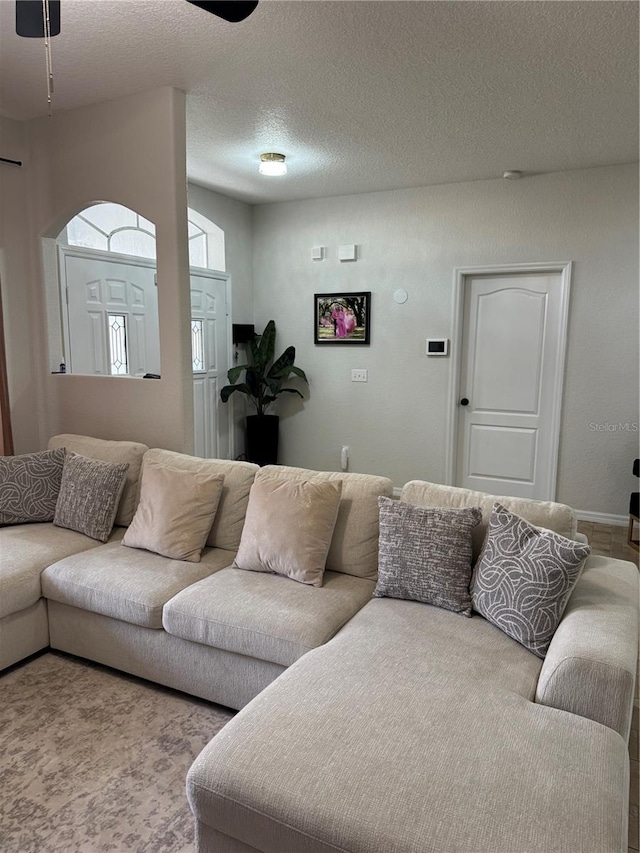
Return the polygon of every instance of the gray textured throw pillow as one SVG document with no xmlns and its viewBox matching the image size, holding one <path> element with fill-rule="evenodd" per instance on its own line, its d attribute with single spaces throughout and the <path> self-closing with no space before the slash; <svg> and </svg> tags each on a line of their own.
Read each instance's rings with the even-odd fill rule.
<svg viewBox="0 0 640 853">
<path fill-rule="evenodd" d="M 125 483 L 128 463 L 116 464 L 88 458 L 71 452 L 67 454 L 64 465 L 61 485 L 54 518 L 54 525 L 77 531 L 99 541 L 106 542 L 112 530 L 119 502 Z"/>
<path fill-rule="evenodd" d="M 512 638 L 541 658 L 545 656 L 554 633 L 561 619 L 570 594 L 578 578 L 591 547 L 563 537 L 553 531 L 537 528 L 495 502 L 492 512 L 486 540 L 475 570 L 472 589 L 472 599 L 474 609 Z"/>
<path fill-rule="evenodd" d="M 53 521 L 65 457 L 65 448 L 54 450 L 14 456 L 0 457 L 0 524 L 14 524 Z"/>
<path fill-rule="evenodd" d="M 481 522 L 482 512 L 476 508 L 423 508 L 385 497 L 379 497 L 380 521 L 378 582 L 374 593 L 375 597 L 388 597 L 419 601 L 471 616 L 471 602 L 469 587 L 472 570 L 472 529 Z"/>
</svg>

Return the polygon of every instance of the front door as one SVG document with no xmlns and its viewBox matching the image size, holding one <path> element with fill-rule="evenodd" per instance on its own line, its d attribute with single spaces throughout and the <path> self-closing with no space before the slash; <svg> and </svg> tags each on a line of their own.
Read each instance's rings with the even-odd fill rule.
<svg viewBox="0 0 640 853">
<path fill-rule="evenodd" d="M 227 298 L 229 276 L 223 273 L 200 271 L 191 269 L 191 323 L 194 393 L 194 424 L 195 454 L 200 457 L 226 459 L 231 457 L 231 433 L 230 407 L 221 403 L 219 396 L 220 390 L 226 382 L 226 375 L 229 365 L 229 309 Z"/>
<path fill-rule="evenodd" d="M 456 484 L 460 486 L 485 492 L 548 500 L 555 500 L 555 489 L 568 299 L 568 272 L 564 269 L 464 275 L 463 340 L 459 388 Z"/>
<path fill-rule="evenodd" d="M 155 280 L 155 262 L 138 258 L 105 254 L 95 251 L 60 247 L 59 256 L 62 285 L 67 306 L 68 335 L 67 368 L 72 373 L 100 375 L 142 376 L 146 373 L 161 374 L 158 321 L 158 304 Z"/>
</svg>

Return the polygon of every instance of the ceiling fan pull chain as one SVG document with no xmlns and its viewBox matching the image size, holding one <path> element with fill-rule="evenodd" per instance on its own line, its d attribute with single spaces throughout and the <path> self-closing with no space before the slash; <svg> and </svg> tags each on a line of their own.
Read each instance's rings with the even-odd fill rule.
<svg viewBox="0 0 640 853">
<path fill-rule="evenodd" d="M 49 0 L 42 0 L 44 31 L 44 39 L 46 62 L 47 86 L 47 92 L 48 114 L 50 118 L 52 115 L 52 98 L 54 85 L 53 83 L 52 59 L 50 25 Z"/>
</svg>

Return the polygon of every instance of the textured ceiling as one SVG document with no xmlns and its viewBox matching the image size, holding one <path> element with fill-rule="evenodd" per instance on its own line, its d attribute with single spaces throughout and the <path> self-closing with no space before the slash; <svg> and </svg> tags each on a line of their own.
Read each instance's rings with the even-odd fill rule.
<svg viewBox="0 0 640 853">
<path fill-rule="evenodd" d="M 528 0 L 475 2 L 391 2 L 304 0 L 262 0 L 255 13 L 243 23 L 229 25 L 182 0 L 62 0 L 62 33 L 52 41 L 56 110 L 68 109 L 168 84 L 187 91 L 188 171 L 191 180 L 249 202 L 264 202 L 499 177 L 506 168 L 536 173 L 635 161 L 638 157 L 638 2 Z M 22 120 L 46 113 L 44 48 L 40 40 L 21 39 L 14 34 L 14 2 L 0 0 L 0 113 Z M 286 154 L 289 171 L 285 178 L 266 178 L 256 172 L 260 152 L 277 151 Z"/>
</svg>

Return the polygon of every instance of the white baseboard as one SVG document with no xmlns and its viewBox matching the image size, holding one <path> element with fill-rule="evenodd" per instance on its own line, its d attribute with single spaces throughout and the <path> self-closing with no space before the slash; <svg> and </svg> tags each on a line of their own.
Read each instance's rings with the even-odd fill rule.
<svg viewBox="0 0 640 853">
<path fill-rule="evenodd" d="M 601 513 L 577 510 L 576 512 L 578 520 L 588 522 L 625 527 L 628 525 L 629 517 L 621 515 Z"/>
</svg>

